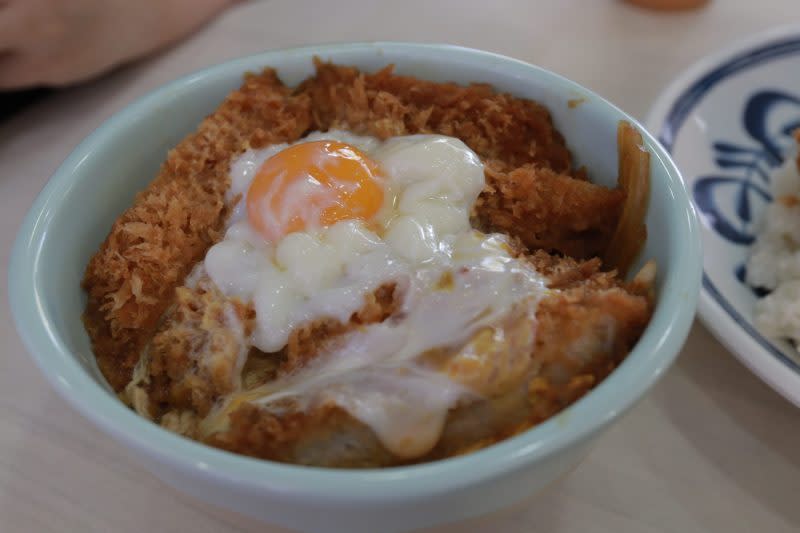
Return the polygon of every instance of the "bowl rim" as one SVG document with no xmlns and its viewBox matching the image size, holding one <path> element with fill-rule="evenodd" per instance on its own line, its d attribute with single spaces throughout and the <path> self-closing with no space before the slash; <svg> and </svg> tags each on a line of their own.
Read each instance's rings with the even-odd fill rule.
<svg viewBox="0 0 800 533">
<path fill-rule="evenodd" d="M 631 406 L 654 384 L 676 357 L 685 340 L 693 320 L 700 280 L 701 244 L 697 218 L 678 169 L 663 148 L 640 123 L 597 94 L 557 74 L 519 60 L 493 53 L 449 44 L 391 42 L 360 42 L 308 46 L 269 51 L 238 58 L 191 73 L 146 94 L 110 117 L 75 148 L 46 184 L 24 219 L 13 246 L 8 274 L 9 300 L 16 329 L 27 350 L 53 387 L 78 411 L 115 438 L 162 465 L 221 482 L 239 489 L 299 494 L 332 502 L 356 498 L 362 501 L 385 500 L 388 493 L 393 498 L 420 499 L 492 479 L 549 457 L 559 450 L 584 442 Z M 75 361 L 43 304 L 47 296 L 38 285 L 35 274 L 55 205 L 73 185 L 72 177 L 93 154 L 95 144 L 114 134 L 115 129 L 170 94 L 188 91 L 205 80 L 243 74 L 251 64 L 269 65 L 272 58 L 289 55 L 304 58 L 367 51 L 446 56 L 460 59 L 518 76 L 521 82 L 538 77 L 565 94 L 576 90 L 596 101 L 617 120 L 626 119 L 639 128 L 656 163 L 664 167 L 674 220 L 684 240 L 673 269 L 663 274 L 661 296 L 649 326 L 624 362 L 595 389 L 554 417 L 514 437 L 467 455 L 418 465 L 366 470 L 327 469 L 271 462 L 222 451 L 171 433 L 136 414 L 115 398 Z"/>
<path fill-rule="evenodd" d="M 800 36 L 800 24 L 792 23 L 775 27 L 734 41 L 702 57 L 679 73 L 657 96 L 648 112 L 644 122 L 661 141 L 668 152 L 672 153 L 683 124 L 700 101 L 718 82 L 747 69 L 752 64 L 760 64 L 772 58 L 771 53 L 778 51 L 777 58 L 791 44 L 790 53 L 797 53 Z M 715 264 L 716 256 L 706 255 L 703 266 L 702 288 L 698 304 L 698 317 L 721 344 L 754 374 L 795 406 L 800 407 L 800 371 L 795 363 L 787 363 L 782 348 L 759 332 L 752 323 L 752 316 L 739 312 L 715 282 L 705 264 Z M 669 116 L 678 110 L 686 116 L 676 127 L 668 122 Z M 697 83 L 714 75 L 713 81 L 707 82 L 707 87 L 699 88 Z M 701 221 L 699 227 L 701 236 L 708 231 L 706 223 Z M 689 95 L 695 101 L 691 105 L 681 104 Z M 688 184 L 695 178 L 689 177 Z"/>
</svg>

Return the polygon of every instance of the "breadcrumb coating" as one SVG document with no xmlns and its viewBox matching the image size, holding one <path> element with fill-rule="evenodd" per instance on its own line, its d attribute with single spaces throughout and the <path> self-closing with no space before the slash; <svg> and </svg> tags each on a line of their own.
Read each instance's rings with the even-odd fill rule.
<svg viewBox="0 0 800 533">
<path fill-rule="evenodd" d="M 618 218 L 624 199 L 623 191 L 616 189 L 610 189 L 556 172 L 546 167 L 540 168 L 525 166 L 506 172 L 501 171 L 493 162 L 486 165 L 486 186 L 474 206 L 475 226 L 487 232 L 500 232 L 517 238 L 530 250 L 544 249 L 577 258 L 589 258 L 597 256 L 605 250 L 617 224 Z"/>
<path fill-rule="evenodd" d="M 151 337 L 160 317 L 174 299 L 175 289 L 214 243 L 219 240 L 228 212 L 224 199 L 229 185 L 229 168 L 231 160 L 249 146 L 255 147 L 297 140 L 311 125 L 310 101 L 307 95 L 292 95 L 273 71 L 268 69 L 258 75 L 248 75 L 240 89 L 231 93 L 217 110 L 200 124 L 198 128 L 169 153 L 155 180 L 137 197 L 133 205 L 117 219 L 101 247 L 88 264 L 82 284 L 89 297 L 84 319 L 100 369 L 114 389 L 119 390 L 127 384 L 145 342 Z"/>
<path fill-rule="evenodd" d="M 225 298 L 209 279 L 205 278 L 194 287 L 178 287 L 175 292 L 175 302 L 165 315 L 147 347 L 149 377 L 146 389 L 151 403 L 149 411 L 158 417 L 167 405 L 171 409 L 189 409 L 204 417 L 219 397 L 233 391 L 238 385 L 247 354 L 245 339 L 252 334 L 255 315 L 253 310 L 239 301 Z"/>
<path fill-rule="evenodd" d="M 300 85 L 298 93 L 307 93 L 312 99 L 313 128 L 323 130 L 331 128 L 343 129 L 384 139 L 394 136 L 422 133 L 435 133 L 459 138 L 485 161 L 493 161 L 503 170 L 513 169 L 526 164 L 533 164 L 566 174 L 571 168 L 571 156 L 562 136 L 554 127 L 549 111 L 536 102 L 498 93 L 490 85 L 477 83 L 465 87 L 450 83 L 437 83 L 406 76 L 395 75 L 391 65 L 373 74 L 359 72 L 356 68 L 336 65 L 315 60 L 317 75 Z"/>
</svg>

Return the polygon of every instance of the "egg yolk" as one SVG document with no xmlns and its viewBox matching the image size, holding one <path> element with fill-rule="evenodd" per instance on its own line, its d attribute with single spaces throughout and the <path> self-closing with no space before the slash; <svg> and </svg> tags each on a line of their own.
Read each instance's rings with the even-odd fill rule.
<svg viewBox="0 0 800 533">
<path fill-rule="evenodd" d="M 330 226 L 342 220 L 353 219 L 367 220 L 374 216 L 382 206 L 384 193 L 381 183 L 381 170 L 378 164 L 355 147 L 338 141 L 316 141 L 291 146 L 265 161 L 254 178 L 247 193 L 246 203 L 249 222 L 270 242 L 276 243 L 285 235 L 310 228 Z"/>
</svg>

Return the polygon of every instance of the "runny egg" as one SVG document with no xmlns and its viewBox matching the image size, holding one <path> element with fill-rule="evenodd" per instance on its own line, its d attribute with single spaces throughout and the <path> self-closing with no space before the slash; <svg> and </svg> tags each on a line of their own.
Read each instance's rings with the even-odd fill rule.
<svg viewBox="0 0 800 533">
<path fill-rule="evenodd" d="M 260 168 L 248 189 L 246 203 L 249 222 L 270 242 L 277 242 L 290 233 L 327 227 L 344 220 L 371 220 L 380 208 L 384 195 L 380 166 L 356 147 L 339 141 L 322 140 L 295 144 L 270 157 Z"/>
<path fill-rule="evenodd" d="M 248 342 L 264 352 L 276 352 L 285 346 L 293 329 L 320 318 L 334 318 L 345 324 L 364 305 L 366 296 L 385 284 L 393 284 L 401 309 L 386 321 L 353 329 L 328 353 L 319 354 L 303 368 L 254 390 L 232 394 L 206 421 L 207 432 L 225 425 L 225 416 L 244 400 L 269 408 L 276 400 L 290 398 L 307 407 L 330 401 L 371 427 L 388 450 L 407 459 L 421 455 L 435 446 L 448 410 L 465 396 L 491 394 L 500 375 L 504 383 L 523 373 L 534 340 L 535 306 L 545 291 L 542 277 L 527 263 L 514 257 L 504 236 L 473 231 L 469 222 L 470 210 L 485 184 L 483 166 L 477 155 L 458 139 L 437 135 L 414 135 L 380 140 L 339 131 L 311 134 L 297 142 L 244 152 L 232 165 L 229 201 L 235 204 L 224 239 L 209 250 L 204 262 L 205 271 L 225 295 L 252 303 L 256 316 L 255 330 Z M 453 353 L 431 365 L 430 353 Z"/>
</svg>

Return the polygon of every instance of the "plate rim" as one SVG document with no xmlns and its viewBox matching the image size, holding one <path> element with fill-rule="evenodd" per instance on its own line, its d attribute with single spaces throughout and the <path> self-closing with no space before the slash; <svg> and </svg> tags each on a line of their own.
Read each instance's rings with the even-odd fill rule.
<svg viewBox="0 0 800 533">
<path fill-rule="evenodd" d="M 698 317 L 720 343 L 751 371 L 795 406 L 800 407 L 800 371 L 792 368 L 769 350 L 755 336 L 739 323 L 737 318 L 724 308 L 709 290 L 710 279 L 704 264 L 702 289 L 698 303 Z M 800 39 L 800 24 L 789 24 L 770 29 L 729 43 L 711 53 L 704 56 L 679 73 L 658 95 L 651 106 L 644 120 L 645 127 L 661 142 L 661 134 L 667 117 L 681 96 L 700 79 L 744 53 L 767 46 L 771 43 L 793 37 Z M 779 350 L 768 338 L 761 336 L 764 341 Z M 664 147 L 672 155 L 671 147 Z M 707 231 L 703 223 L 702 232 Z"/>
</svg>

